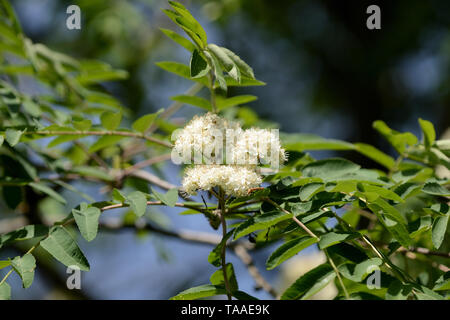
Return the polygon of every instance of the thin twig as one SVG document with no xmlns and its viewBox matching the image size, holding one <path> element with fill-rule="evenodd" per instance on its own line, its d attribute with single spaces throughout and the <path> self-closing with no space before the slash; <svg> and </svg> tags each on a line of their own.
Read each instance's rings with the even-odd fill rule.
<svg viewBox="0 0 450 320">
<path fill-rule="evenodd" d="M 135 171 L 152 165 L 161 162 L 168 160 L 172 157 L 170 153 L 167 154 L 159 155 L 148 159 L 137 163 L 123 170 L 122 175 L 125 176 L 130 174 Z"/>
<path fill-rule="evenodd" d="M 211 246 L 215 246 L 219 244 L 221 240 L 221 237 L 215 234 L 197 231 L 183 230 L 170 230 L 156 226 L 147 221 L 143 224 L 137 222 L 136 224 L 132 225 L 123 224 L 120 218 L 116 220 L 108 219 L 108 221 L 101 221 L 99 224 L 99 228 L 106 231 L 114 231 L 126 229 L 132 229 L 145 230 L 157 233 L 161 235 L 185 241 L 194 243 L 207 245 Z"/>
<path fill-rule="evenodd" d="M 138 171 L 134 171 L 128 175 L 132 176 L 145 180 L 166 190 L 177 188 L 177 186 L 166 181 L 147 171 L 141 170 L 136 170 Z"/>
<path fill-rule="evenodd" d="M 211 102 L 212 110 L 214 113 L 217 113 L 216 99 L 214 87 L 215 77 L 213 70 L 211 70 L 209 78 L 210 78 L 210 88 L 209 86 L 210 92 L 210 98 Z"/>
<path fill-rule="evenodd" d="M 389 258 L 384 255 L 371 241 L 366 235 L 361 234 L 361 237 L 364 242 L 369 246 L 380 259 L 384 261 L 385 265 L 404 280 L 406 280 L 406 279 L 408 275 L 403 273 L 403 271 L 399 270 L 389 259 Z M 348 230 L 355 232 L 351 226 L 351 225 L 346 222 L 345 220 L 340 217 L 332 210 L 326 209 L 331 212 L 338 221 L 338 223 Z"/>
<path fill-rule="evenodd" d="M 22 134 L 32 135 L 30 134 L 41 135 L 67 135 L 100 136 L 121 136 L 137 138 L 144 139 L 148 141 L 153 142 L 160 145 L 165 147 L 172 148 L 172 144 L 144 134 L 140 133 L 131 132 L 125 131 L 81 131 L 83 130 L 77 131 L 69 131 L 47 130 L 41 130 L 37 131 L 26 131 Z"/>
<path fill-rule="evenodd" d="M 234 252 L 240 259 L 244 264 L 257 285 L 259 287 L 269 293 L 272 297 L 277 298 L 278 294 L 274 288 L 266 281 L 257 268 L 254 264 L 253 260 L 244 245 L 240 244 L 234 245 Z"/>
<path fill-rule="evenodd" d="M 78 146 L 85 154 L 93 160 L 100 166 L 106 169 L 108 169 L 109 168 L 106 162 L 94 152 L 90 152 L 86 146 L 80 142 L 78 141 L 74 141 L 74 144 Z"/>
<path fill-rule="evenodd" d="M 331 257 L 328 253 L 326 249 L 323 250 L 335 273 L 342 288 L 344 292 L 346 299 L 349 300 L 350 298 L 350 297 L 346 288 L 344 284 L 341 276 L 339 271 Z"/>
<path fill-rule="evenodd" d="M 219 187 L 219 192 L 218 203 L 220 211 L 220 216 L 222 227 L 222 239 L 225 239 L 227 234 L 227 225 L 225 217 L 226 210 L 224 197 L 225 195 L 222 189 L 220 188 Z M 225 287 L 228 300 L 232 300 L 232 295 L 229 280 L 227 273 L 226 262 L 226 244 L 222 246 L 221 251 L 221 261 Z"/>
<path fill-rule="evenodd" d="M 306 232 L 312 237 L 318 239 L 318 236 L 313 233 L 308 227 L 299 220 L 290 212 L 283 208 L 275 202 L 269 198 L 264 198 L 264 202 L 265 201 L 271 204 L 283 212 L 289 215 L 292 215 L 292 219 Z"/>
<path fill-rule="evenodd" d="M 437 256 L 446 258 L 450 258 L 450 253 L 434 251 L 426 248 L 420 247 L 412 247 L 408 248 L 400 247 L 394 252 L 404 253 L 405 252 L 412 252 L 421 254 L 426 255 Z M 384 249 L 388 249 L 387 245 L 376 242 L 374 243 L 377 245 L 382 245 Z"/>
</svg>

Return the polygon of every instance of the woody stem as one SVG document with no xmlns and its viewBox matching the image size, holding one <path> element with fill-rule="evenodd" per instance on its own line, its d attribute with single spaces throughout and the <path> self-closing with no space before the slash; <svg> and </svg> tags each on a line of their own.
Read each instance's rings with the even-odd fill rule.
<svg viewBox="0 0 450 320">
<path fill-rule="evenodd" d="M 226 209 L 225 206 L 225 196 L 224 192 L 220 187 L 218 192 L 219 198 L 218 197 L 220 212 L 220 216 L 222 227 L 223 235 L 223 239 L 225 239 L 227 232 L 227 226 L 225 216 Z M 225 242 L 221 249 L 221 261 L 225 287 L 228 299 L 228 300 L 232 300 L 232 298 L 230 286 L 227 273 L 226 264 L 226 244 Z"/>
</svg>

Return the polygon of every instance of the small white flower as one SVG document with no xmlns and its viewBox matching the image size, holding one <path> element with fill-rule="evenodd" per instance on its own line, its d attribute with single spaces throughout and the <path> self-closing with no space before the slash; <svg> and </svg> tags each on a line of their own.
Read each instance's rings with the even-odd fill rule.
<svg viewBox="0 0 450 320">
<path fill-rule="evenodd" d="M 269 164 L 273 167 L 276 168 L 287 160 L 286 152 L 281 146 L 278 134 L 278 130 L 274 130 L 255 128 L 249 128 L 251 129 L 244 130 L 239 134 L 234 142 L 234 147 L 232 150 L 232 164 L 248 164 L 252 165 L 263 164 Z"/>
<path fill-rule="evenodd" d="M 179 155 L 183 155 L 183 159 L 188 163 L 203 164 L 201 163 L 216 164 L 220 164 L 224 162 L 223 158 L 225 142 L 226 129 L 232 129 L 241 130 L 238 122 L 230 122 L 216 114 L 208 112 L 208 113 L 202 116 L 195 116 L 182 130 L 178 135 L 174 144 L 174 149 Z"/>
<path fill-rule="evenodd" d="M 231 195 L 237 197 L 247 195 L 249 189 L 258 187 L 262 182 L 262 178 L 256 171 L 256 167 L 246 166 L 216 165 L 196 165 L 185 170 L 185 174 L 183 180 L 183 189 L 189 194 L 196 194 L 196 190 L 209 190 L 215 187 L 221 187 L 227 195 Z"/>
<path fill-rule="evenodd" d="M 182 156 L 185 164 L 194 163 L 193 167 L 186 169 L 183 181 L 183 189 L 189 194 L 195 194 L 197 190 L 209 190 L 215 187 L 221 187 L 226 194 L 238 197 L 246 195 L 249 189 L 258 187 L 263 182 L 258 170 L 258 165 L 270 164 L 272 168 L 276 168 L 287 159 L 285 151 L 281 146 L 277 130 L 259 129 L 261 128 L 242 129 L 239 123 L 234 121 L 229 121 L 212 113 L 208 113 L 202 116 L 195 116 L 176 136 L 173 151 Z"/>
<path fill-rule="evenodd" d="M 286 159 L 286 155 L 285 151 L 281 146 L 277 130 L 254 128 L 243 130 L 238 122 L 226 120 L 213 113 L 208 113 L 202 116 L 196 116 L 177 134 L 174 146 L 174 150 L 177 155 L 181 155 L 185 164 L 213 164 L 250 165 L 269 164 L 274 168 L 278 168 Z"/>
</svg>

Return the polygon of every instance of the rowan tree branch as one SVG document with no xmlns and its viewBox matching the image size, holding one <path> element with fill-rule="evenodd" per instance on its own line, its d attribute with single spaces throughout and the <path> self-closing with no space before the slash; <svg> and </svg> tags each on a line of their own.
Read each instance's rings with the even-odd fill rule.
<svg viewBox="0 0 450 320">
<path fill-rule="evenodd" d="M 111 130 L 105 131 L 90 131 L 76 130 L 72 131 L 46 130 L 40 130 L 36 131 L 26 131 L 22 134 L 30 135 L 34 134 L 35 135 L 52 135 L 50 136 L 59 135 L 65 135 L 88 136 L 121 136 L 137 138 L 146 140 L 160 145 L 168 148 L 172 148 L 172 144 L 144 134 L 135 132 L 123 131 L 115 131 Z"/>
<path fill-rule="evenodd" d="M 270 294 L 272 297 L 277 298 L 278 294 L 276 290 L 269 284 L 261 274 L 258 269 L 254 264 L 253 258 L 251 256 L 248 252 L 244 245 L 240 244 L 236 244 L 233 248 L 233 250 L 237 257 L 243 262 L 247 269 L 249 273 L 252 277 L 259 288 L 261 288 Z"/>
<path fill-rule="evenodd" d="M 159 155 L 137 163 L 123 170 L 122 175 L 125 176 L 131 174 L 136 171 L 143 168 L 150 166 L 157 163 L 165 161 L 171 159 L 171 154 L 169 153 L 167 154 Z"/>
<path fill-rule="evenodd" d="M 215 246 L 220 243 L 221 237 L 215 234 L 197 231 L 183 230 L 177 230 L 179 231 L 165 229 L 154 225 L 149 222 L 140 223 L 138 222 L 133 225 L 127 225 L 122 223 L 121 219 L 114 220 L 109 218 L 108 221 L 101 221 L 99 224 L 99 228 L 104 231 L 117 231 L 129 229 L 140 230 L 145 230 L 157 233 L 160 235 L 169 237 L 193 243 L 207 245 L 211 246 Z"/>
<path fill-rule="evenodd" d="M 132 172 L 127 175 L 132 176 L 133 176 L 149 182 L 162 188 L 163 189 L 167 190 L 175 188 L 177 188 L 177 186 L 166 181 L 147 171 L 141 170 L 136 170 Z"/>
</svg>

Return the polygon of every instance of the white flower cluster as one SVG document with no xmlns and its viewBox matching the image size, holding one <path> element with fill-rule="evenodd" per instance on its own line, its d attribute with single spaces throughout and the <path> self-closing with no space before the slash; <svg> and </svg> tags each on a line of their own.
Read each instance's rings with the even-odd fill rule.
<svg viewBox="0 0 450 320">
<path fill-rule="evenodd" d="M 261 177 L 254 168 L 247 166 L 217 165 L 196 165 L 193 167 L 186 169 L 183 184 L 184 191 L 190 194 L 195 194 L 197 190 L 209 190 L 215 187 L 220 186 L 226 194 L 235 196 L 237 197 L 247 195 L 249 189 L 258 187 L 262 181 Z"/>
<path fill-rule="evenodd" d="M 231 149 L 232 158 L 231 159 L 232 163 L 239 164 L 247 164 L 251 165 L 264 164 L 270 164 L 274 167 L 278 167 L 279 164 L 287 160 L 285 150 L 281 146 L 278 134 L 278 130 L 271 130 L 256 128 L 249 128 L 251 129 L 244 130 L 240 129 L 240 132 L 236 132 L 235 139 L 232 139 L 234 143 Z M 227 143 L 231 143 L 228 140 Z"/>
<path fill-rule="evenodd" d="M 239 123 L 234 121 L 229 121 L 212 113 L 208 113 L 202 117 L 196 116 L 182 129 L 175 132 L 173 137 L 175 141 L 172 155 L 172 159 L 176 163 L 193 164 L 214 164 L 247 165 L 270 164 L 272 168 L 278 169 L 279 165 L 286 160 L 286 154 L 279 141 L 278 130 L 272 130 L 256 128 L 251 128 L 246 130 L 242 129 Z"/>
<path fill-rule="evenodd" d="M 231 123 L 215 114 L 210 112 L 203 116 L 196 116 L 180 131 L 175 132 L 174 138 L 176 139 L 174 145 L 174 151 L 179 155 L 183 156 L 184 163 L 194 163 L 199 164 L 205 161 L 212 161 L 208 164 L 219 164 L 223 162 L 222 158 L 225 144 L 225 135 L 226 129 L 233 128 L 238 129 L 238 124 L 234 122 Z"/>
<path fill-rule="evenodd" d="M 207 190 L 219 186 L 229 195 L 240 196 L 246 195 L 249 189 L 258 187 L 262 181 L 257 165 L 262 164 L 269 164 L 275 169 L 286 160 L 286 154 L 280 143 L 277 130 L 271 130 L 255 128 L 243 130 L 238 122 L 228 121 L 211 112 L 201 116 L 196 116 L 181 130 L 174 134 L 175 141 L 171 159 L 176 163 L 194 164 L 193 167 L 187 169 L 183 181 L 183 189 L 190 194 L 195 194 L 197 190 Z M 174 156 L 178 157 L 176 161 Z"/>
</svg>

